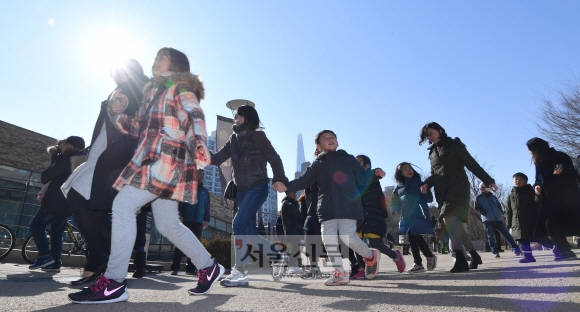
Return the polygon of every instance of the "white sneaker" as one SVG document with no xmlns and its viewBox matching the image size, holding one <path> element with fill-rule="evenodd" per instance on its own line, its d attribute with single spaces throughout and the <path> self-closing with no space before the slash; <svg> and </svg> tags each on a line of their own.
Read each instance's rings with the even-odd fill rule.
<svg viewBox="0 0 580 312">
<path fill-rule="evenodd" d="M 227 287 L 249 286 L 248 277 L 246 276 L 248 275 L 243 272 L 239 271 L 234 267 L 232 270 L 230 275 L 221 280 L 220 285 Z"/>
<path fill-rule="evenodd" d="M 427 270 L 429 270 L 430 271 L 435 269 L 437 264 L 437 256 L 435 255 L 432 256 L 434 257 L 426 257 L 427 263 Z"/>
<path fill-rule="evenodd" d="M 407 273 L 418 273 L 425 272 L 425 268 L 421 265 L 414 264 L 412 268 L 408 270 L 407 269 Z"/>
<path fill-rule="evenodd" d="M 300 268 L 295 266 L 291 266 L 287 268 L 286 273 L 287 274 L 302 274 L 303 272 L 304 271 Z"/>
<path fill-rule="evenodd" d="M 324 284 L 328 286 L 344 285 L 349 283 L 349 281 L 350 281 L 348 272 L 343 272 L 342 274 L 339 270 L 334 270 L 333 272 L 333 276 L 325 280 Z"/>
</svg>

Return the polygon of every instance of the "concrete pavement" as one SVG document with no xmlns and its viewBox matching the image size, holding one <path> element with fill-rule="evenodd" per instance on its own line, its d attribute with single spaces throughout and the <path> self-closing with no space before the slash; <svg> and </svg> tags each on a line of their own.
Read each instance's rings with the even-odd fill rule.
<svg viewBox="0 0 580 312">
<path fill-rule="evenodd" d="M 484 264 L 468 273 L 447 273 L 453 264 L 449 255 L 438 255 L 438 267 L 433 271 L 415 274 L 398 273 L 394 264 L 387 256 L 382 256 L 379 276 L 372 280 L 352 280 L 348 285 L 331 287 L 323 285 L 323 280 L 304 280 L 298 277 L 288 277 L 277 283 L 273 281 L 265 270 L 256 273 L 250 272 L 250 287 L 226 288 L 216 285 L 208 295 L 195 297 L 187 294 L 187 289 L 196 286 L 196 277 L 183 275 L 171 276 L 167 271 L 157 274 L 150 274 L 139 280 L 128 277 L 130 300 L 122 303 L 94 305 L 80 305 L 69 303 L 67 294 L 80 289 L 69 286 L 68 282 L 77 278 L 81 272 L 78 268 L 66 267 L 58 275 L 28 270 L 28 264 L 9 262 L 0 262 L 0 311 L 233 311 L 315 311 L 324 310 L 347 311 L 558 311 L 580 311 L 580 261 L 554 262 L 551 251 L 535 251 L 536 263 L 520 264 L 517 257 L 506 251 L 497 259 L 490 253 L 481 253 Z M 405 256 L 408 269 L 412 264 L 412 256 Z M 323 272 L 330 272 L 331 268 L 323 268 Z"/>
</svg>

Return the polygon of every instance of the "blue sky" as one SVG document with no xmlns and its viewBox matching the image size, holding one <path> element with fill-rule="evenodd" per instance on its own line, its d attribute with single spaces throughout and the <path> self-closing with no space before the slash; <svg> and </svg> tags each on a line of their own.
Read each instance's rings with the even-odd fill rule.
<svg viewBox="0 0 580 312">
<path fill-rule="evenodd" d="M 307 160 L 312 160 L 314 134 L 324 128 L 337 132 L 340 147 L 352 154 L 364 153 L 371 157 L 374 166 L 381 167 L 389 174 L 382 186 L 393 184 L 392 175 L 398 162 L 409 161 L 429 171 L 426 146 L 418 146 L 419 131 L 426 122 L 438 121 L 452 137 L 460 137 L 470 152 L 489 168 L 490 174 L 499 182 L 510 183 L 512 174 L 520 170 L 532 178 L 535 174 L 524 142 L 537 135 L 538 107 L 544 99 L 556 99 L 555 92 L 580 75 L 580 42 L 576 37 L 580 28 L 580 2 L 574 1 L 104 1 L 98 3 L 86 1 L 12 1 L 4 4 L 0 20 L 0 36 L 3 73 L 0 77 L 2 94 L 0 120 L 60 139 L 75 134 L 89 140 L 101 103 L 115 87 L 108 74 L 108 63 L 115 55 L 129 55 L 140 61 L 148 75 L 158 48 L 169 46 L 182 50 L 189 56 L 193 72 L 202 76 L 208 93 L 202 106 L 206 114 L 208 131 L 215 129 L 217 115 L 232 116 L 224 104 L 231 99 L 248 99 L 255 102 L 267 134 L 282 158 L 289 177 L 295 171 L 297 133 L 303 134 Z"/>
</svg>

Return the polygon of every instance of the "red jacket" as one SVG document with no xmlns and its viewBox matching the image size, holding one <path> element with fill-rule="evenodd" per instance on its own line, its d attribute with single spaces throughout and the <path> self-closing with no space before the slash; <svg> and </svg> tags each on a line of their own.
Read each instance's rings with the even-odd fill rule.
<svg viewBox="0 0 580 312">
<path fill-rule="evenodd" d="M 198 101 L 204 97 L 203 84 L 198 76 L 187 73 L 176 73 L 168 72 L 145 85 L 145 98 L 140 108 L 133 117 L 125 114 L 113 115 L 109 112 L 111 120 L 120 131 L 129 136 L 138 137 L 139 141 L 135 154 L 112 186 L 119 191 L 126 185 L 146 190 L 162 198 L 195 204 L 197 200 L 197 168 L 203 168 L 210 164 L 210 155 L 207 145 L 207 135 L 204 114 Z"/>
</svg>

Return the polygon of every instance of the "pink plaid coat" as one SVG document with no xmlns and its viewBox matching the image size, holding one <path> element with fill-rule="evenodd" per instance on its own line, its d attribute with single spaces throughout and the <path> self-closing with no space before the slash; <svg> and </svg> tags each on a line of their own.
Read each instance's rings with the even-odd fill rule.
<svg viewBox="0 0 580 312">
<path fill-rule="evenodd" d="M 197 203 L 197 168 L 203 168 L 210 164 L 210 154 L 207 147 L 207 135 L 204 114 L 198 101 L 204 98 L 203 84 L 198 76 L 187 73 L 173 73 L 169 72 L 145 85 L 145 97 L 141 106 L 133 117 L 122 113 L 114 116 L 109 109 L 110 119 L 118 130 L 127 135 L 138 138 L 139 142 L 134 156 L 115 182 L 113 187 L 120 191 L 126 184 L 145 190 L 157 195 L 161 198 L 174 200 L 182 202 Z"/>
</svg>

